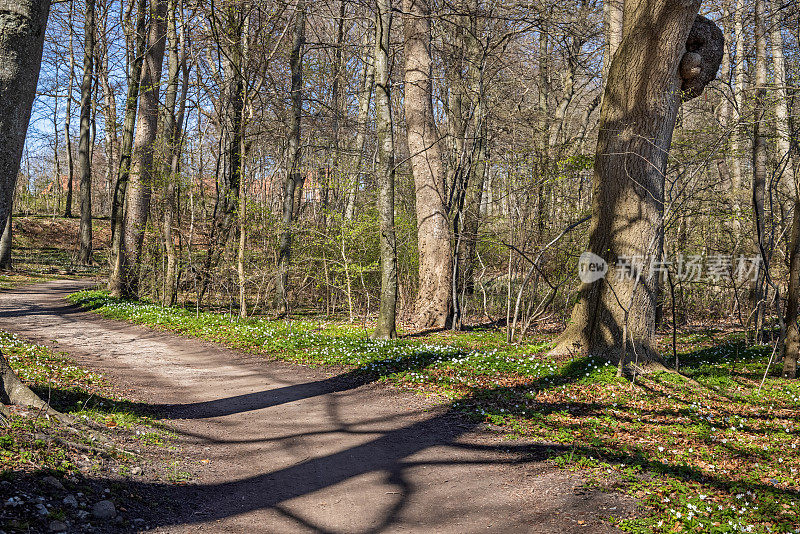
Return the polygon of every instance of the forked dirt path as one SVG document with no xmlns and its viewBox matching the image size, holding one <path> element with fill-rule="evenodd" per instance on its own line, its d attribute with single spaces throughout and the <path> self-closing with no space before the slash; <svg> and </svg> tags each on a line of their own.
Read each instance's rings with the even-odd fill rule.
<svg viewBox="0 0 800 534">
<path fill-rule="evenodd" d="M 207 343 L 99 317 L 72 307 L 62 297 L 85 286 L 83 282 L 57 281 L 0 293 L 0 329 L 71 354 L 81 364 L 98 370 L 129 391 L 134 400 L 156 406 L 169 426 L 177 432 L 182 454 L 197 465 L 194 481 L 186 486 L 148 485 L 177 505 L 178 513 L 155 513 L 145 520 L 160 532 L 318 532 L 355 533 L 378 532 L 500 532 L 595 533 L 616 531 L 600 517 L 630 515 L 635 504 L 623 495 L 581 489 L 581 476 L 556 469 L 541 461 L 546 446 L 508 441 L 417 395 L 397 392 L 386 387 L 334 376 L 329 372 L 271 361 Z"/>
</svg>

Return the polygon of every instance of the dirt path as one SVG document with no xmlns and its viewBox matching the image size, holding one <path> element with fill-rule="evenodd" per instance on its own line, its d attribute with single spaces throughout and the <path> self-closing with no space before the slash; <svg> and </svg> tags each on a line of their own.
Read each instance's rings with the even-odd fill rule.
<svg viewBox="0 0 800 534">
<path fill-rule="evenodd" d="M 546 447 L 504 440 L 417 395 L 398 393 L 380 385 L 365 384 L 312 369 L 275 362 L 225 349 L 219 346 L 106 319 L 79 311 L 62 298 L 81 287 L 81 282 L 56 281 L 0 294 L 0 328 L 35 342 L 69 352 L 81 364 L 98 370 L 131 391 L 133 399 L 160 408 L 166 423 L 178 433 L 182 453 L 198 466 L 191 485 L 155 487 L 179 505 L 179 514 L 156 514 L 147 521 L 161 532 L 344 532 L 549 532 L 614 532 L 600 517 L 629 515 L 634 505 L 629 498 L 617 494 L 582 490 L 580 476 L 553 468 L 541 461 Z"/>
</svg>

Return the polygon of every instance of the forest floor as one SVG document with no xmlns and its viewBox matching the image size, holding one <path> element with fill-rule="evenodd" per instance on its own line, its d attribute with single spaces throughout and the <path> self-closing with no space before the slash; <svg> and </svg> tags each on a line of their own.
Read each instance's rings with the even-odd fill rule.
<svg viewBox="0 0 800 534">
<path fill-rule="evenodd" d="M 119 474 L 125 481 L 118 486 L 124 497 L 156 495 L 175 506 L 166 510 L 134 510 L 142 525 L 164 532 L 367 532 L 390 531 L 450 532 L 614 532 L 611 520 L 635 516 L 636 500 L 613 489 L 622 473 L 608 473 L 602 485 L 589 485 L 586 474 L 561 469 L 547 457 L 569 453 L 569 447 L 559 443 L 524 439 L 509 440 L 501 428 L 471 419 L 439 395 L 424 396 L 379 384 L 382 374 L 348 371 L 338 366 L 318 368 L 266 359 L 261 355 L 171 333 L 99 317 L 63 300 L 86 283 L 58 280 L 0 293 L 0 328 L 36 344 L 66 352 L 80 368 L 102 373 L 110 383 L 125 386 L 127 402 L 113 406 L 139 414 L 157 414 L 157 424 L 168 431 L 190 481 L 182 485 L 130 470 Z M 433 359 L 452 357 L 431 348 L 398 355 L 388 365 L 422 368 Z M 69 388 L 52 380 L 47 394 L 62 405 Z M 100 488 L 118 481 L 108 473 L 96 473 L 92 481 Z M 125 515 L 118 528 L 137 528 Z M 95 529 L 118 527 L 92 520 Z M 61 466 L 68 478 L 76 470 Z M 290 335 L 285 338 L 289 345 L 298 339 Z M 114 418 L 115 407 L 103 414 Z M 71 477 L 61 484 L 71 489 Z M 119 425 L 112 431 L 128 432 Z M 60 517 L 72 519 L 63 509 Z"/>
<path fill-rule="evenodd" d="M 40 415 L 17 411 L 9 428 L 0 429 L 0 532 L 46 532 L 53 520 L 69 523 L 71 531 L 135 531 L 153 528 L 161 532 L 277 531 L 354 532 L 400 531 L 597 532 L 799 532 L 800 520 L 800 385 L 775 376 L 776 365 L 760 387 L 772 354 L 772 346 L 748 346 L 741 332 L 715 325 L 680 330 L 676 344 L 683 376 L 664 372 L 638 377 L 634 383 L 616 377 L 614 368 L 591 359 L 552 359 L 546 356 L 553 334 L 534 336 L 521 344 L 506 344 L 502 330 L 489 328 L 405 336 L 394 341 L 371 341 L 364 326 L 315 319 L 277 320 L 263 317 L 241 320 L 230 315 L 112 299 L 104 291 L 80 291 L 99 278 L 99 270 L 55 269 L 37 260 L 40 235 L 66 233 L 73 221 L 34 221 L 17 238 L 30 244 L 22 272 L 0 274 L 0 288 L 19 288 L 0 295 L 0 332 L 0 347 L 23 377 L 59 408 L 89 423 L 113 449 L 84 439 L 79 443 Z M 94 503 L 106 497 L 117 505 L 115 520 L 99 520 L 91 514 Z M 53 247 L 53 257 L 69 266 L 68 242 Z M 64 493 L 81 496 L 77 507 L 62 503 Z M 78 275 L 84 281 L 59 280 L 31 286 L 21 285 Z M 671 338 L 665 335 L 660 348 L 671 356 Z"/>
<path fill-rule="evenodd" d="M 313 319 L 277 320 L 266 318 L 239 319 L 230 315 L 112 299 L 105 291 L 85 291 L 70 295 L 70 301 L 100 315 L 225 345 L 268 361 L 280 360 L 319 368 L 365 383 L 381 383 L 400 391 L 413 392 L 477 425 L 490 424 L 523 450 L 539 450 L 549 464 L 581 475 L 585 491 L 621 492 L 637 500 L 640 510 L 631 519 L 624 507 L 604 517 L 626 531 L 653 532 L 695 531 L 712 532 L 799 532 L 800 384 L 777 376 L 776 364 L 765 378 L 773 347 L 747 345 L 742 332 L 706 326 L 682 331 L 676 339 L 682 374 L 655 373 L 637 377 L 635 383 L 616 376 L 616 368 L 590 358 L 552 359 L 546 355 L 554 336 L 542 335 L 520 344 L 506 344 L 501 330 L 480 329 L 459 333 L 445 332 L 374 342 L 362 326 Z M 662 350 L 669 355 L 669 336 L 663 337 Z"/>
</svg>

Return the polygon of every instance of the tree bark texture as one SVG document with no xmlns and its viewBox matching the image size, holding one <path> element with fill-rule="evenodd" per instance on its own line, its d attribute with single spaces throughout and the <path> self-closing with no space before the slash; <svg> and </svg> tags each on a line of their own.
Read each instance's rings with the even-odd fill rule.
<svg viewBox="0 0 800 534">
<path fill-rule="evenodd" d="M 759 274 L 753 294 L 753 305 L 755 309 L 754 322 L 757 343 L 762 341 L 762 329 L 765 318 L 766 306 L 766 284 L 769 270 L 765 226 L 765 202 L 767 183 L 767 120 L 766 116 L 767 68 L 767 53 L 764 0 L 755 0 L 755 46 L 756 50 L 755 65 L 755 90 L 753 128 L 752 161 L 753 165 L 752 200 L 754 227 L 754 242 L 756 253 L 762 255 L 762 261 L 759 265 Z"/>
<path fill-rule="evenodd" d="M 794 202 L 792 224 L 788 246 L 789 250 L 789 280 L 787 298 L 785 322 L 787 329 L 786 337 L 783 348 L 783 366 L 782 375 L 786 378 L 793 379 L 797 377 L 797 368 L 800 355 L 800 316 L 797 309 L 800 304 L 800 199 L 796 198 Z"/>
<path fill-rule="evenodd" d="M 147 40 L 146 35 L 146 24 L 147 0 L 138 0 L 137 16 L 133 39 L 135 50 L 134 56 L 130 66 L 130 73 L 126 98 L 119 167 L 112 198 L 111 217 L 112 236 L 111 259 L 111 271 L 109 277 L 109 290 L 116 296 L 122 296 L 124 292 L 124 263 L 125 257 L 123 253 L 124 242 L 123 238 L 125 218 L 125 202 L 129 177 L 141 81 L 141 74 Z"/>
<path fill-rule="evenodd" d="M 166 25 L 166 0 L 150 0 L 151 17 L 147 40 L 147 49 L 143 62 L 140 88 L 139 109 L 136 123 L 134 144 L 128 188 L 126 195 L 126 207 L 122 232 L 121 268 L 122 294 L 131 297 L 137 297 L 140 278 L 141 260 L 144 234 L 148 219 L 152 187 L 155 176 L 153 159 L 156 141 L 159 106 L 159 86 L 165 47 Z"/>
<path fill-rule="evenodd" d="M 50 8 L 50 0 L 0 0 L 0 104 L 0 183 L 0 220 L 7 223 L 11 214 L 13 194 L 16 184 L 39 75 L 46 26 Z M 39 408 L 46 408 L 46 404 L 28 388 L 22 382 L 10 366 L 4 356 L 0 353 L 0 402 L 29 405 Z"/>
<path fill-rule="evenodd" d="M 405 86 L 404 103 L 408 145 L 415 189 L 419 261 L 419 291 L 415 305 L 415 326 L 419 329 L 445 328 L 451 308 L 452 260 L 452 250 L 450 226 L 446 205 L 445 175 L 441 157 L 440 141 L 435 125 L 432 98 L 432 70 L 430 5 L 428 0 L 403 0 L 403 9 L 405 68 L 404 80 Z"/>
<path fill-rule="evenodd" d="M 13 235 L 13 217 L 10 210 L 6 220 L 0 241 L 0 269 L 9 270 L 12 268 L 12 257 Z"/>
<path fill-rule="evenodd" d="M 659 359 L 651 343 L 654 333 L 658 277 L 653 272 L 627 273 L 620 260 L 654 257 L 663 221 L 664 184 L 668 154 L 682 92 L 685 99 L 696 96 L 715 76 L 722 58 L 723 38 L 720 30 L 708 20 L 697 16 L 700 1 L 664 0 L 626 1 L 623 39 L 612 61 L 603 99 L 594 172 L 592 217 L 588 250 L 608 263 L 609 271 L 604 279 L 582 284 L 570 323 L 553 352 L 559 354 L 575 353 L 596 355 L 621 362 L 629 354 L 644 362 Z"/>
<path fill-rule="evenodd" d="M 188 91 L 188 72 L 186 72 L 186 54 L 183 28 L 181 35 L 183 50 L 178 36 L 177 25 L 178 9 L 177 0 L 168 0 L 168 41 L 169 45 L 168 64 L 168 79 L 165 97 L 164 134 L 166 138 L 167 158 L 164 173 L 166 177 L 165 190 L 165 205 L 163 221 L 166 261 L 164 276 L 164 289 L 162 302 L 166 306 L 175 305 L 177 294 L 177 269 L 178 259 L 174 239 L 173 224 L 177 200 L 176 194 L 178 187 L 180 169 L 181 141 L 185 104 Z M 180 102 L 178 92 L 179 82 L 181 83 Z M 183 69 L 183 78 L 181 82 L 180 75 Z"/>
</svg>

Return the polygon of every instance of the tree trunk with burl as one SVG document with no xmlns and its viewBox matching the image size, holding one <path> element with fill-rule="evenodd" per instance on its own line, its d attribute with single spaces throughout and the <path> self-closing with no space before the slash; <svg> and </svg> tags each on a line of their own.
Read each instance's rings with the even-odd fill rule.
<svg viewBox="0 0 800 534">
<path fill-rule="evenodd" d="M 631 360 L 658 365 L 660 358 L 653 345 L 658 273 L 646 267 L 639 273 L 626 272 L 621 260 L 638 257 L 651 258 L 655 255 L 658 237 L 663 225 L 665 179 L 667 160 L 677 113 L 681 101 L 699 96 L 707 84 L 714 79 L 721 62 L 724 42 L 722 33 L 710 20 L 697 15 L 701 3 L 678 0 L 629 0 L 625 5 L 623 37 L 611 64 L 603 98 L 594 172 L 592 217 L 588 251 L 606 261 L 609 267 L 606 278 L 582 285 L 567 328 L 552 353 L 600 356 L 614 362 Z"/>
</svg>

